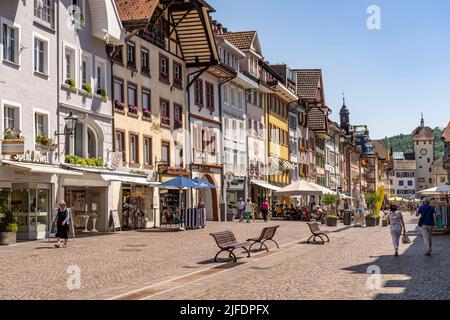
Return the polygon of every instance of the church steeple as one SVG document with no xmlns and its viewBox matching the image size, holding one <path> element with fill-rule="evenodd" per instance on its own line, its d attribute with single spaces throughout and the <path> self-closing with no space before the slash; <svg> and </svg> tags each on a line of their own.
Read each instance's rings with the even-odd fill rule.
<svg viewBox="0 0 450 320">
<path fill-rule="evenodd" d="M 422 128 L 426 126 L 425 125 L 423 113 L 421 113 L 421 126 Z"/>
<path fill-rule="evenodd" d="M 350 118 L 349 120 L 350 113 L 348 109 L 347 108 L 345 99 L 345 95 L 343 92 L 343 103 L 340 112 L 340 127 L 345 130 L 346 130 L 347 134 L 349 133 L 350 125 Z"/>
</svg>

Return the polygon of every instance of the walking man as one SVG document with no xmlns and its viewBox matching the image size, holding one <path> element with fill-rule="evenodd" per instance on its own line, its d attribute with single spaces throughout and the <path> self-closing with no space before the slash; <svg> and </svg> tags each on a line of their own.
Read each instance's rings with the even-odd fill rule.
<svg viewBox="0 0 450 320">
<path fill-rule="evenodd" d="M 242 198 L 240 198 L 238 203 L 237 204 L 237 208 L 239 220 L 241 222 L 243 222 L 244 218 L 244 215 L 245 203 Z"/>
<path fill-rule="evenodd" d="M 426 199 L 424 204 L 419 209 L 417 215 L 420 215 L 419 225 L 422 229 L 422 234 L 424 242 L 425 249 L 426 251 L 425 256 L 431 256 L 432 250 L 432 234 L 433 230 L 437 223 L 437 215 L 435 209 L 430 204 L 430 200 Z"/>
</svg>

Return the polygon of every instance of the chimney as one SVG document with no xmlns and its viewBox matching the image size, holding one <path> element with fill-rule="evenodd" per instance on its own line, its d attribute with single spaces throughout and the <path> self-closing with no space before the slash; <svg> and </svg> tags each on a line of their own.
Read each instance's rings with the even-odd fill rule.
<svg viewBox="0 0 450 320">
<path fill-rule="evenodd" d="M 228 31 L 228 29 L 226 28 L 224 28 L 222 29 L 223 33 L 227 33 Z"/>
</svg>

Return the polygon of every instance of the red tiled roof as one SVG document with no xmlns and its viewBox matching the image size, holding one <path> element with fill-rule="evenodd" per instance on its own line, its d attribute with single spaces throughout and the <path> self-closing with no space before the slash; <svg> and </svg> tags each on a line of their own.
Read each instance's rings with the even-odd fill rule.
<svg viewBox="0 0 450 320">
<path fill-rule="evenodd" d="M 297 74 L 297 95 L 305 99 L 315 99 L 317 96 L 317 91 L 320 85 L 321 77 L 322 77 L 322 73 L 321 69 L 299 69 L 301 70 L 296 70 Z"/>
<path fill-rule="evenodd" d="M 115 0 L 121 20 L 124 22 L 135 21 L 148 20 L 153 14 L 160 0 Z"/>
<path fill-rule="evenodd" d="M 216 36 L 225 39 L 230 42 L 237 47 L 242 50 L 250 50 L 254 39 L 256 35 L 256 31 L 246 31 L 242 32 L 231 32 L 219 34 Z"/>
<path fill-rule="evenodd" d="M 446 140 L 444 141 L 449 141 L 450 143 L 450 121 L 447 127 L 444 131 L 442 137 L 442 139 Z"/>
</svg>

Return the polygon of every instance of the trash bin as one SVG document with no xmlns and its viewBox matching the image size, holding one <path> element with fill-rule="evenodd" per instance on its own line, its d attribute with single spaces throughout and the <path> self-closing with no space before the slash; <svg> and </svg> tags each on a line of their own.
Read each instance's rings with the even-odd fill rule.
<svg viewBox="0 0 450 320">
<path fill-rule="evenodd" d="M 351 225 L 351 221 L 352 219 L 351 215 L 351 211 L 344 211 L 344 225 L 348 226 Z"/>
</svg>

